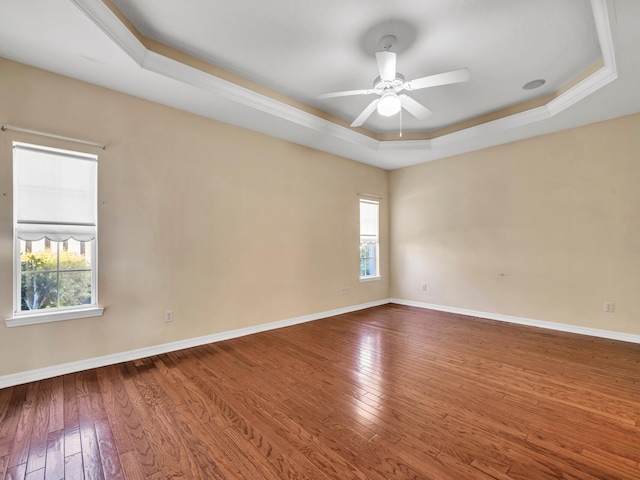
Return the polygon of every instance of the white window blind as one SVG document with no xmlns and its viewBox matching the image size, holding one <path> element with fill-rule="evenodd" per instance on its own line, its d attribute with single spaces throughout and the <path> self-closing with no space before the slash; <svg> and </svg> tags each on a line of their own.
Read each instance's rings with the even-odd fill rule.
<svg viewBox="0 0 640 480">
<path fill-rule="evenodd" d="M 378 239 L 379 217 L 379 204 L 376 202 L 361 200 L 360 203 L 360 243 L 377 243 Z"/>
<path fill-rule="evenodd" d="M 29 241 L 36 241 L 45 237 L 55 241 L 63 241 L 73 238 L 79 241 L 90 241 L 96 237 L 97 171 L 97 156 L 54 149 L 39 148 L 31 145 L 14 143 L 14 176 L 16 228 L 18 238 Z"/>
</svg>

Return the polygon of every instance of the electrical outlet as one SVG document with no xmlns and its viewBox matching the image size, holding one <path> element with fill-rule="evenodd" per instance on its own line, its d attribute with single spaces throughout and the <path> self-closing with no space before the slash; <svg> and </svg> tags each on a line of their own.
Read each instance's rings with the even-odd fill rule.
<svg viewBox="0 0 640 480">
<path fill-rule="evenodd" d="M 610 313 L 614 312 L 614 308 L 615 306 L 613 302 L 604 302 L 604 312 Z"/>
<path fill-rule="evenodd" d="M 349 294 L 349 287 L 342 287 L 341 292 L 342 296 L 347 295 Z"/>
<path fill-rule="evenodd" d="M 172 322 L 173 320 L 173 312 L 172 310 L 169 310 L 165 311 L 165 318 L 164 316 L 165 322 Z"/>
</svg>

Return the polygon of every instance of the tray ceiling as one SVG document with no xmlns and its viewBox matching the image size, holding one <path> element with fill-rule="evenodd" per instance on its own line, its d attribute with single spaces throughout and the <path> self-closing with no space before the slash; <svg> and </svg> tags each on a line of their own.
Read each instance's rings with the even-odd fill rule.
<svg viewBox="0 0 640 480">
<path fill-rule="evenodd" d="M 540 0 L 532 3 L 519 0 L 380 1 L 336 0 L 305 2 L 294 0 L 216 2 L 155 0 L 124 1 L 72 0 L 52 6 L 45 0 L 5 0 L 0 25 L 0 56 L 104 86 L 373 165 L 391 169 L 639 111 L 640 96 L 634 87 L 640 70 L 633 50 L 639 39 L 640 7 L 632 0 Z M 434 114 L 423 122 L 403 114 L 403 139 L 399 137 L 399 118 L 374 115 L 358 130 L 348 125 L 372 99 L 364 96 L 318 100 L 316 95 L 329 91 L 369 88 L 378 74 L 375 59 L 380 33 L 397 35 L 398 71 L 408 79 L 465 67 L 472 73 L 469 82 L 410 92 L 411 96 L 429 108 Z M 539 89 L 523 90 L 523 84 L 541 78 L 547 82 Z"/>
</svg>

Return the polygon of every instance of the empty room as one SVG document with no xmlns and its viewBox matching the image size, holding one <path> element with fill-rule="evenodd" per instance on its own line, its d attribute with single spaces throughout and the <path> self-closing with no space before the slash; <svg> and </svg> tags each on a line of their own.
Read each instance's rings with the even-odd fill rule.
<svg viewBox="0 0 640 480">
<path fill-rule="evenodd" d="M 640 5 L 637 0 L 433 0 L 271 0 L 203 1 L 135 0 L 1 0 L 0 11 L 0 480 L 79 479 L 240 479 L 613 480 L 640 479 Z"/>
</svg>

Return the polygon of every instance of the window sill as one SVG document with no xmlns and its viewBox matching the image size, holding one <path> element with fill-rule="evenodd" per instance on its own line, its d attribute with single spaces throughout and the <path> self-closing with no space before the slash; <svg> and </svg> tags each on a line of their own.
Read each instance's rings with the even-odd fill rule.
<svg viewBox="0 0 640 480">
<path fill-rule="evenodd" d="M 100 316 L 103 314 L 104 308 L 98 307 L 87 307 L 89 308 L 84 308 L 65 310 L 55 312 L 20 314 L 5 319 L 5 323 L 7 327 L 11 327 L 31 325 L 67 320 Z"/>
<path fill-rule="evenodd" d="M 372 276 L 368 277 L 360 277 L 359 281 L 362 282 L 366 282 L 377 281 L 381 280 L 381 276 Z"/>
</svg>

